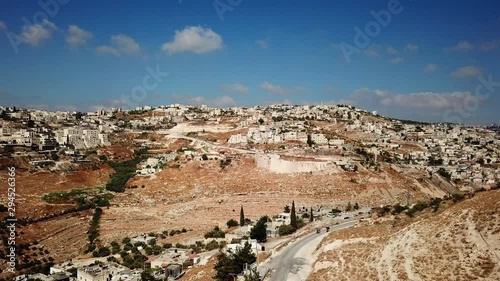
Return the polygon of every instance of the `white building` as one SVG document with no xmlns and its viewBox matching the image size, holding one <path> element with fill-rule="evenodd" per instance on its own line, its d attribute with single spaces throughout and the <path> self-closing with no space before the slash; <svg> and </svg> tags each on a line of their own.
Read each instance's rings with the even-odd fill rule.
<svg viewBox="0 0 500 281">
<path fill-rule="evenodd" d="M 239 243 L 235 243 L 227 244 L 227 246 L 226 251 L 229 253 L 235 253 L 239 250 L 240 250 L 244 247 L 246 243 L 249 243 L 251 247 L 252 253 L 256 255 L 258 254 L 258 250 L 261 248 L 260 244 L 257 243 L 257 240 L 253 239 L 248 239 L 250 240 L 241 240 L 241 242 Z"/>
<path fill-rule="evenodd" d="M 129 271 L 129 269 L 114 263 L 107 264 L 102 264 L 87 266 L 82 267 L 77 269 L 77 281 L 109 281 L 113 280 L 113 276 L 116 276 L 125 271 Z"/>
<path fill-rule="evenodd" d="M 315 144 L 322 145 L 328 144 L 328 140 L 323 134 L 319 133 L 313 133 L 315 134 L 311 134 L 311 142 L 312 140 Z"/>
<path fill-rule="evenodd" d="M 247 136 L 240 134 L 235 134 L 237 135 L 233 135 L 228 139 L 228 143 L 231 144 L 247 143 Z"/>
<path fill-rule="evenodd" d="M 330 145 L 335 146 L 341 147 L 344 143 L 344 140 L 342 139 L 331 139 L 329 142 Z"/>
</svg>

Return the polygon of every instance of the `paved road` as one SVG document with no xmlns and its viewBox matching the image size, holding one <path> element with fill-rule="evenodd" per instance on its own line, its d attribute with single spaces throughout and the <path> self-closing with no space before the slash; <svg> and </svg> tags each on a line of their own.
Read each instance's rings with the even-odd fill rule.
<svg viewBox="0 0 500 281">
<path fill-rule="evenodd" d="M 313 233 L 306 236 L 286 247 L 264 267 L 271 269 L 270 276 L 270 281 L 287 281 L 289 273 L 294 273 L 298 270 L 296 268 L 301 266 L 305 261 L 296 255 L 302 248 L 306 247 L 310 249 L 315 249 L 322 240 L 322 239 L 329 234 L 323 229 L 321 234 Z M 334 231 L 350 227 L 355 225 L 357 221 L 350 221 L 337 225 L 331 226 L 329 231 Z"/>
</svg>

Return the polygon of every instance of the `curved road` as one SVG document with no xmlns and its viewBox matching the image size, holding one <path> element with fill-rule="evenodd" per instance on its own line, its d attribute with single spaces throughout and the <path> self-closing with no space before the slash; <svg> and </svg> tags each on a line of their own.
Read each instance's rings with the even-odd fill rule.
<svg viewBox="0 0 500 281">
<path fill-rule="evenodd" d="M 309 264 L 310 263 L 300 256 L 299 252 L 307 251 L 309 253 L 313 253 L 322 240 L 329 234 L 323 229 L 320 234 L 314 233 L 308 235 L 302 238 L 290 245 L 286 247 L 266 265 L 263 265 L 262 269 L 266 268 L 270 268 L 270 281 L 304 280 L 306 279 L 299 276 L 310 272 L 303 272 L 302 266 Z M 330 231 L 334 231 L 350 227 L 355 225 L 358 221 L 354 220 L 336 225 L 330 227 Z"/>
<path fill-rule="evenodd" d="M 219 144 L 218 144 L 204 140 L 180 134 L 168 134 L 167 136 L 171 138 L 179 138 L 188 140 L 195 141 L 211 146 L 218 148 L 222 148 L 235 151 L 239 153 L 246 154 L 244 153 L 253 154 L 257 153 L 255 151 L 243 149 L 235 148 Z"/>
</svg>

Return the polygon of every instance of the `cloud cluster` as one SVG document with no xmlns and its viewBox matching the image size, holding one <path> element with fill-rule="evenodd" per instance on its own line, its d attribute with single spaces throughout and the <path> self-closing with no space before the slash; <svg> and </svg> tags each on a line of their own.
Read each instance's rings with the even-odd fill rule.
<svg viewBox="0 0 500 281">
<path fill-rule="evenodd" d="M 393 58 L 389 60 L 390 63 L 395 64 L 399 64 L 404 62 L 404 59 L 401 57 L 395 57 L 397 58 Z"/>
<path fill-rule="evenodd" d="M 354 92 L 352 99 L 356 104 L 369 102 L 373 105 L 378 105 L 388 107 L 394 107 L 420 109 L 440 110 L 450 108 L 456 105 L 464 104 L 467 99 L 477 99 L 468 92 L 446 92 L 442 93 L 430 92 L 420 92 L 405 94 L 396 94 L 386 90 L 359 89 Z"/>
<path fill-rule="evenodd" d="M 478 49 L 482 51 L 490 51 L 498 49 L 500 46 L 500 39 L 493 39 L 489 41 L 488 41 L 472 43 L 464 40 L 459 42 L 455 45 L 446 49 L 446 50 L 456 52 L 464 52 L 471 51 L 477 48 Z"/>
<path fill-rule="evenodd" d="M 457 69 L 450 74 L 452 77 L 459 78 L 475 77 L 478 76 L 482 73 L 481 69 L 475 66 L 471 65 L 463 67 Z"/>
<path fill-rule="evenodd" d="M 192 27 L 187 27 L 180 31 L 177 30 L 173 39 L 173 41 L 162 44 L 162 50 L 167 52 L 168 54 L 172 54 L 184 52 L 192 52 L 200 54 L 214 51 L 223 48 L 223 41 L 220 35 L 208 28 L 204 28 L 200 26 L 190 26 Z"/>
<path fill-rule="evenodd" d="M 111 40 L 112 46 L 106 45 L 97 47 L 96 49 L 97 53 L 102 55 L 109 54 L 116 56 L 119 56 L 125 54 L 130 55 L 139 53 L 140 49 L 140 45 L 136 43 L 134 39 L 126 35 L 121 34 L 111 36 Z"/>
<path fill-rule="evenodd" d="M 51 22 L 46 19 L 44 19 L 41 24 L 24 25 L 21 32 L 20 37 L 22 41 L 32 46 L 38 46 L 44 41 L 51 38 L 53 32 L 57 30 L 57 28 L 55 24 Z"/>
<path fill-rule="evenodd" d="M 268 48 L 268 42 L 265 40 L 257 40 L 256 43 L 258 45 L 262 48 L 264 49 Z"/>
<path fill-rule="evenodd" d="M 73 105 L 58 105 L 38 104 L 25 104 L 27 105 L 23 105 L 23 107 L 31 109 L 36 109 L 40 110 L 53 111 L 70 112 L 74 112 L 78 111 L 78 110 L 77 106 Z"/>
<path fill-rule="evenodd" d="M 494 40 L 490 40 L 492 41 L 485 42 L 481 44 L 480 49 L 484 51 L 489 51 L 497 49 L 499 46 L 500 48 L 500 39 L 496 39 Z"/>
<path fill-rule="evenodd" d="M 260 85 L 261 88 L 276 95 L 289 95 L 299 93 L 304 91 L 303 87 L 284 88 L 284 87 L 277 85 L 272 84 L 266 81 Z"/>
<path fill-rule="evenodd" d="M 448 49 L 452 50 L 450 51 L 464 52 L 472 50 L 476 47 L 471 43 L 467 41 L 460 41 L 454 46 Z"/>
<path fill-rule="evenodd" d="M 400 52 L 396 49 L 390 46 L 386 48 L 386 50 L 388 54 L 394 55 L 399 53 Z"/>
<path fill-rule="evenodd" d="M 384 52 L 391 56 L 399 55 L 401 51 L 391 46 L 387 46 L 385 47 L 381 45 L 374 44 L 370 44 L 370 45 L 362 50 L 362 52 L 365 56 L 373 58 L 381 56 Z M 409 43 L 403 49 L 407 52 L 418 52 L 419 48 L 417 45 Z M 404 62 L 404 58 L 401 56 L 397 57 L 391 58 L 387 61 L 393 64 L 399 64 Z M 339 48 L 336 44 L 331 45 L 335 48 Z"/>
<path fill-rule="evenodd" d="M 79 27 L 75 25 L 70 25 L 68 28 L 67 34 L 65 38 L 67 44 L 73 48 L 77 48 L 86 43 L 94 36 L 91 32 L 84 30 Z"/>
<path fill-rule="evenodd" d="M 419 47 L 417 45 L 409 43 L 409 45 L 408 43 L 405 47 L 405 50 L 411 52 L 417 52 L 419 51 Z"/>
<path fill-rule="evenodd" d="M 243 85 L 239 84 L 221 84 L 220 87 L 221 90 L 227 93 L 246 94 L 247 94 L 250 92 L 249 88 Z"/>
<path fill-rule="evenodd" d="M 177 94 L 172 94 L 171 97 L 173 101 L 185 103 L 192 105 L 199 105 L 197 106 L 204 104 L 213 107 L 226 107 L 235 106 L 236 102 L 232 97 L 228 96 L 222 96 L 216 97 L 212 99 L 206 97 L 200 96 L 196 96 Z"/>
<path fill-rule="evenodd" d="M 438 68 L 438 66 L 436 64 L 430 63 L 424 68 L 424 72 L 428 73 L 435 72 Z"/>
<path fill-rule="evenodd" d="M 379 56 L 379 51 L 381 47 L 378 45 L 372 44 L 370 45 L 364 49 L 363 50 L 363 54 L 369 57 L 375 57 Z"/>
</svg>

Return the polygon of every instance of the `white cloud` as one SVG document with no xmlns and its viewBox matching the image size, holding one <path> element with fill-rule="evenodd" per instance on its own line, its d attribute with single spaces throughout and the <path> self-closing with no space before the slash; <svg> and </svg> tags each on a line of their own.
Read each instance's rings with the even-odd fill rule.
<svg viewBox="0 0 500 281">
<path fill-rule="evenodd" d="M 279 85 L 275 85 L 268 82 L 264 82 L 259 86 L 263 89 L 276 95 L 285 95 L 294 94 L 300 92 L 302 92 L 304 89 L 301 87 L 296 87 L 288 89 L 280 86 Z"/>
<path fill-rule="evenodd" d="M 133 54 L 139 53 L 140 49 L 140 45 L 136 43 L 134 39 L 126 35 L 121 34 L 111 36 L 112 46 L 105 45 L 97 47 L 96 50 L 98 54 L 109 54 L 117 56 L 124 54 L 132 55 Z"/>
<path fill-rule="evenodd" d="M 220 35 L 208 28 L 204 28 L 200 26 L 190 26 L 192 27 L 187 27 L 180 31 L 175 31 L 175 35 L 173 41 L 169 42 L 163 44 L 161 49 L 169 54 L 173 54 L 183 52 L 192 52 L 200 54 L 214 51 L 223 48 L 223 41 Z"/>
<path fill-rule="evenodd" d="M 219 106 L 232 106 L 236 105 L 236 103 L 235 101 L 232 97 L 228 96 L 220 96 L 222 97 L 217 97 L 213 102 L 214 105 Z"/>
<path fill-rule="evenodd" d="M 176 101 L 186 103 L 192 105 L 200 105 L 204 104 L 213 107 L 225 107 L 237 105 L 235 101 L 232 97 L 228 96 L 222 96 L 216 97 L 212 99 L 201 96 L 196 96 L 194 97 L 190 95 L 177 94 L 173 94 L 172 93 L 171 98 Z"/>
<path fill-rule="evenodd" d="M 485 42 L 482 44 L 481 45 L 481 50 L 486 51 L 490 51 L 498 48 L 499 46 L 500 48 L 500 39 L 496 39 L 494 40 L 490 40 L 492 41 Z"/>
<path fill-rule="evenodd" d="M 418 52 L 419 51 L 419 47 L 417 45 L 409 43 L 409 44 L 406 45 L 405 48 L 406 51 L 414 52 Z"/>
<path fill-rule="evenodd" d="M 438 68 L 438 66 L 436 64 L 430 63 L 424 68 L 424 72 L 428 73 L 436 71 Z"/>
<path fill-rule="evenodd" d="M 55 24 L 51 22 L 46 19 L 45 18 L 41 24 L 37 24 L 27 25 L 23 26 L 22 31 L 20 35 L 23 41 L 32 46 L 37 46 L 47 39 L 51 38 L 53 31 L 58 30 Z"/>
<path fill-rule="evenodd" d="M 260 87 L 265 90 L 271 92 L 275 94 L 282 95 L 286 94 L 287 90 L 281 87 L 282 86 L 274 85 L 268 82 L 265 82 L 261 84 Z"/>
<path fill-rule="evenodd" d="M 68 32 L 65 39 L 67 44 L 71 46 L 72 47 L 77 48 L 82 45 L 84 44 L 93 37 L 93 34 L 90 32 L 82 29 L 75 25 L 70 25 L 68 28 Z"/>
<path fill-rule="evenodd" d="M 120 52 L 120 53 L 131 54 L 139 52 L 140 48 L 139 44 L 136 43 L 135 40 L 128 36 L 123 34 L 119 34 L 117 35 L 113 35 L 111 38 L 112 43 L 113 43 Z"/>
<path fill-rule="evenodd" d="M 404 62 L 404 59 L 401 57 L 395 57 L 397 58 L 393 58 L 389 60 L 390 63 L 395 64 L 399 64 Z"/>
<path fill-rule="evenodd" d="M 0 21 L 0 30 L 6 30 L 7 28 L 6 24 L 4 22 Z"/>
<path fill-rule="evenodd" d="M 450 48 L 450 50 L 455 51 L 467 51 L 472 50 L 476 47 L 473 44 L 467 41 L 462 41 L 458 43 L 456 43 L 458 44 Z"/>
<path fill-rule="evenodd" d="M 268 42 L 265 40 L 257 40 L 256 43 L 257 44 L 262 48 L 266 49 L 267 47 L 268 49 Z"/>
<path fill-rule="evenodd" d="M 126 106 L 130 104 L 130 101 L 125 98 L 121 97 L 123 98 L 119 98 L 113 99 L 110 101 L 110 103 L 112 107 L 122 107 Z"/>
<path fill-rule="evenodd" d="M 364 49 L 363 50 L 363 54 L 364 54 L 369 57 L 375 57 L 379 56 L 379 54 L 380 46 L 373 44 L 372 44 Z"/>
<path fill-rule="evenodd" d="M 97 112 L 101 110 L 108 110 L 112 108 L 112 107 L 104 105 L 93 105 L 89 107 L 90 112 Z"/>
<path fill-rule="evenodd" d="M 22 106 L 29 109 L 34 109 L 50 111 L 54 111 L 71 112 L 77 111 L 78 109 L 76 106 L 72 105 L 56 105 L 38 104 L 29 104 Z"/>
<path fill-rule="evenodd" d="M 475 77 L 481 74 L 481 70 L 477 67 L 472 65 L 468 66 L 467 66 L 459 68 L 454 71 L 450 74 L 453 77 L 460 78 L 471 77 Z"/>
<path fill-rule="evenodd" d="M 227 93 L 232 93 L 247 94 L 250 92 L 248 87 L 245 86 L 240 84 L 223 84 L 221 85 L 220 86 L 221 90 L 222 90 Z"/>
<path fill-rule="evenodd" d="M 382 106 L 419 109 L 441 110 L 446 108 L 450 108 L 456 105 L 464 104 L 467 99 L 477 99 L 468 92 L 446 92 L 442 93 L 430 92 L 420 92 L 405 94 L 395 94 L 385 90 L 358 89 L 352 96 L 354 101 L 357 103 L 368 100 Z"/>
<path fill-rule="evenodd" d="M 386 50 L 388 54 L 394 55 L 399 53 L 399 51 L 398 50 L 394 48 L 389 46 Z"/>
<path fill-rule="evenodd" d="M 120 54 L 118 50 L 112 47 L 108 46 L 97 46 L 96 49 L 97 53 L 102 55 L 109 54 L 116 56 L 119 56 Z"/>
</svg>

